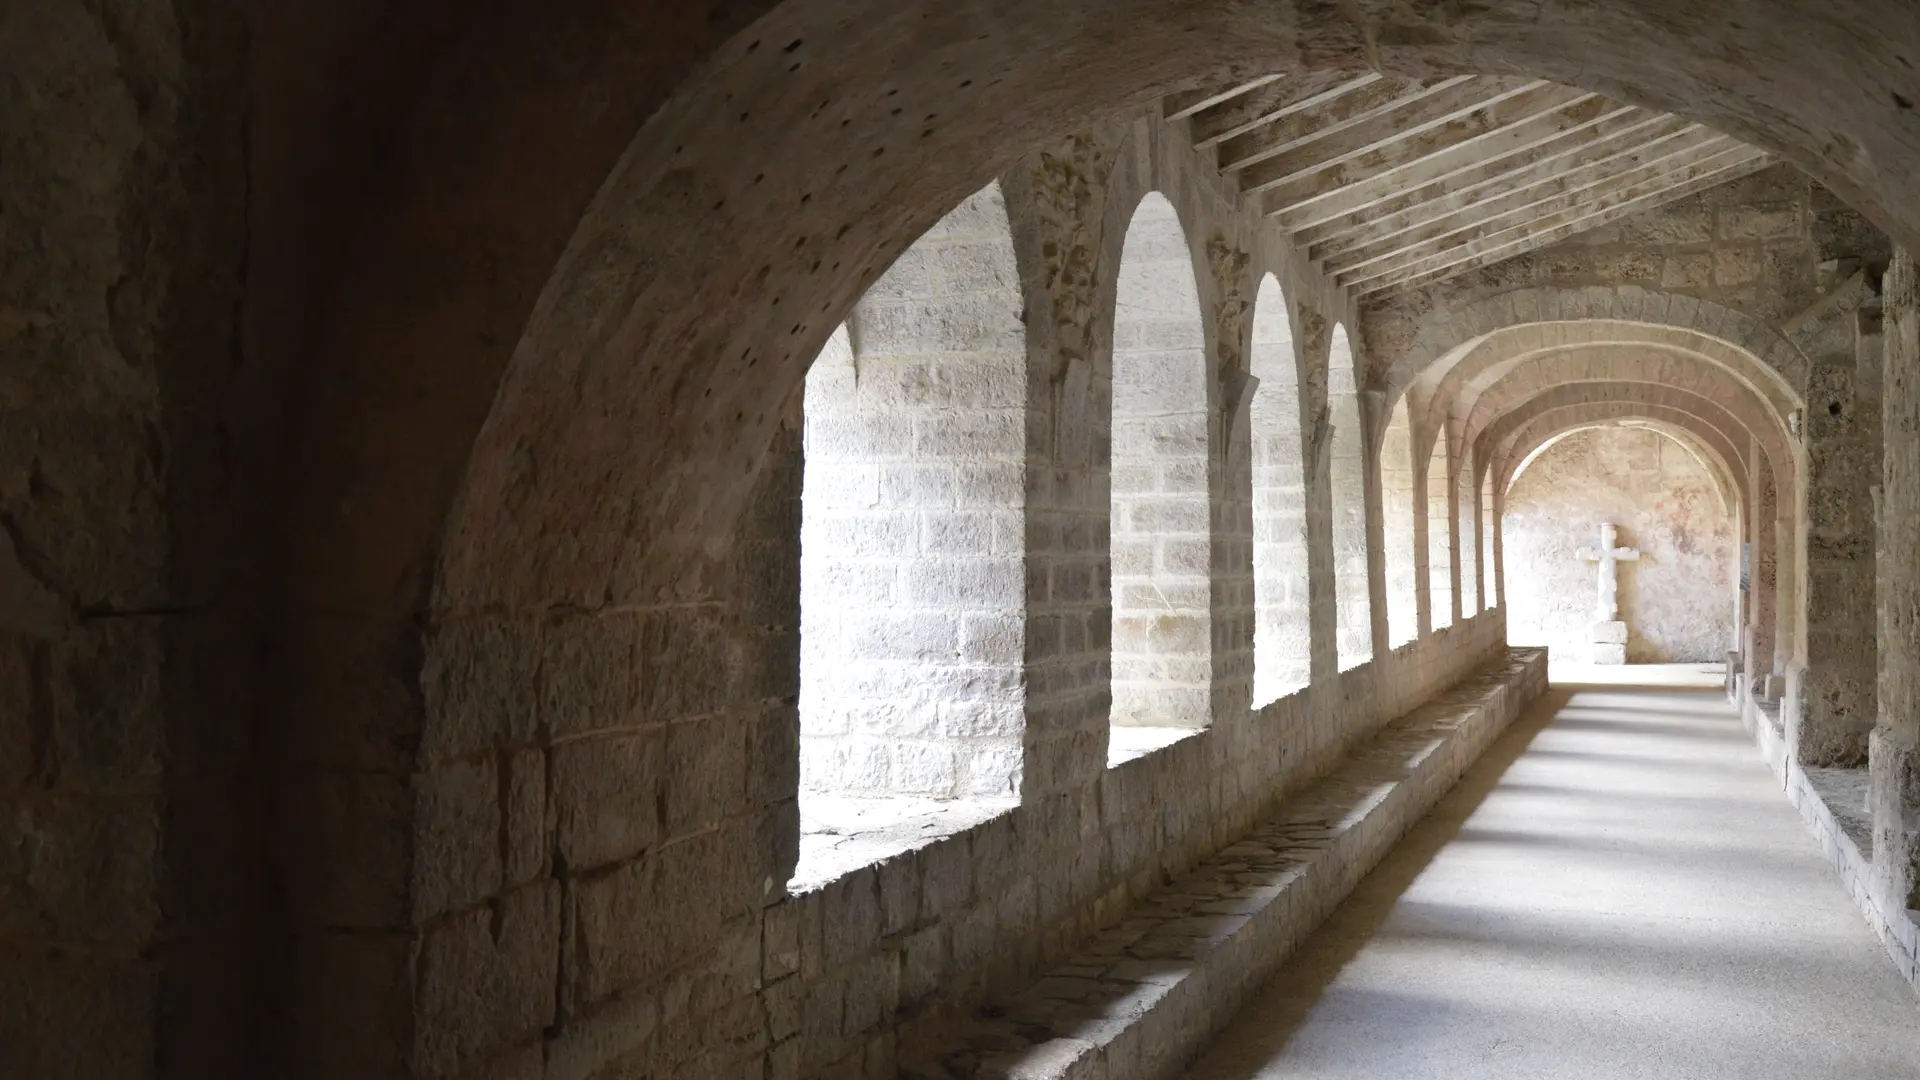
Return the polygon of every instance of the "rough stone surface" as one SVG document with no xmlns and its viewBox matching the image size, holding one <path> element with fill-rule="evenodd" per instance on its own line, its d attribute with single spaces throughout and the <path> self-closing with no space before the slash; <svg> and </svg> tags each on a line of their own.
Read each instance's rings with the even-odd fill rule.
<svg viewBox="0 0 1920 1080">
<path fill-rule="evenodd" d="M 1503 521 L 1511 640 L 1546 645 L 1560 655 L 1583 656 L 1604 639 L 1593 620 L 1595 567 L 1579 553 L 1593 547 L 1598 523 L 1618 525 L 1620 541 L 1641 551 L 1638 561 L 1620 563 L 1618 597 L 1626 638 L 1617 643 L 1630 663 L 1709 662 L 1720 660 L 1734 639 L 1734 583 L 1738 556 L 1733 524 L 1705 466 L 1681 445 L 1659 433 L 1640 428 L 1605 427 L 1573 432 L 1535 459 L 1507 493 Z"/>
</svg>

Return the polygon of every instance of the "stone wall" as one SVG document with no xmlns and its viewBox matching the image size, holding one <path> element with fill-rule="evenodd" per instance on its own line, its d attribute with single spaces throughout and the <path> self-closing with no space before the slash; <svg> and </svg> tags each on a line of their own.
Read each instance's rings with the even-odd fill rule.
<svg viewBox="0 0 1920 1080">
<path fill-rule="evenodd" d="M 1340 308 L 1287 252 L 1251 228 L 1220 189 L 1153 126 L 1137 123 L 1111 144 L 1101 132 L 1030 160 L 1002 179 L 1024 280 L 1049 282 L 1044 293 L 1028 292 L 1028 356 L 1046 375 L 1031 374 L 1029 432 L 1043 433 L 1044 482 L 1028 488 L 1030 558 L 1046 573 L 1029 573 L 1026 776 L 1019 807 L 774 904 L 765 913 L 761 976 L 772 1067 L 782 1076 L 862 1069 L 888 1074 L 899 1051 L 996 988 L 1030 977 L 1085 936 L 1123 917 L 1131 902 L 1231 839 L 1287 793 L 1332 768 L 1349 748 L 1492 655 L 1503 643 L 1504 621 L 1494 612 L 1339 671 L 1327 663 L 1306 686 L 1250 709 L 1251 667 L 1224 664 L 1204 731 L 1109 769 L 1104 745 L 1083 736 L 1105 733 L 1103 641 L 1084 630 L 1105 611 L 1087 597 L 1104 561 L 1107 520 L 1089 494 L 1107 495 L 1101 452 L 1080 453 L 1078 440 L 1105 435 L 1108 420 L 1097 407 L 1119 393 L 1120 363 L 1102 364 L 1109 345 L 1096 333 L 1103 301 L 1121 313 L 1119 264 L 1139 200 L 1149 188 L 1163 192 L 1187 229 L 1184 271 L 1198 263 L 1197 298 L 1210 330 L 1204 353 L 1210 554 L 1209 647 L 1215 660 L 1250 655 L 1253 567 L 1254 535 L 1283 536 L 1300 524 L 1329 530 L 1331 471 L 1307 476 L 1305 495 L 1289 503 L 1255 498 L 1247 439 L 1231 446 L 1224 375 L 1247 361 L 1255 321 L 1220 317 L 1266 273 L 1277 274 L 1294 303 L 1326 327 Z M 1326 333 L 1301 336 L 1302 399 L 1270 403 L 1305 413 L 1337 388 L 1355 405 L 1350 436 L 1359 444 L 1358 393 L 1329 372 Z M 1333 655 L 1336 602 L 1329 563 L 1313 563 L 1313 656 Z M 1355 541 L 1345 573 L 1368 574 L 1365 457 L 1357 454 L 1352 469 Z M 1269 461 L 1284 468 L 1288 424 L 1268 413 Z M 1236 507 L 1272 509 L 1275 520 L 1235 521 Z M 1083 185 L 1081 209 L 1064 212 L 1056 197 Z M 1363 590 L 1356 607 L 1363 632 L 1372 625 Z M 1092 258 L 1097 274 L 1075 277 L 1082 258 Z M 1291 430 L 1304 457 L 1309 447 L 1296 423 Z"/>
<path fill-rule="evenodd" d="M 248 240 L 246 29 L 240 9 L 228 4 L 45 0 L 0 13 L 0 62 L 9 86 L 0 107 L 0 514 L 0 1074 L 23 1077 L 241 1076 L 251 1068 L 248 1029 L 271 1011 L 252 991 L 268 919 L 257 852 L 264 827 L 252 708 L 263 656 L 256 625 L 263 473 L 273 459 L 269 359 L 243 357 L 240 339 Z"/>
<path fill-rule="evenodd" d="M 1309 684 L 1311 672 L 1307 514 L 1298 365 L 1288 303 L 1275 277 L 1264 273 L 1255 301 L 1249 367 L 1257 383 L 1247 411 L 1251 448 L 1253 566 L 1256 596 L 1254 703 L 1258 707 Z"/>
<path fill-rule="evenodd" d="M 1383 295 L 1363 307 L 1363 324 L 1381 362 L 1391 365 L 1428 315 L 1528 286 L 1630 286 L 1711 299 L 1769 322 L 1784 323 L 1821 297 L 1816 271 L 1823 249 L 1816 240 L 1817 205 L 1814 185 L 1800 172 L 1784 163 L 1557 243 L 1416 291 Z"/>
<path fill-rule="evenodd" d="M 1212 510 L 1209 495 L 1209 365 L 1190 244 L 1175 209 L 1162 194 L 1148 193 L 1128 224 L 1119 269 L 1114 313 L 1111 505 L 1113 615 L 1112 722 L 1122 726 L 1204 727 L 1210 716 L 1212 679 Z"/>
<path fill-rule="evenodd" d="M 1366 662 L 1372 655 L 1372 602 L 1369 561 L 1368 481 L 1378 473 L 1367 466 L 1372 459 L 1363 425 L 1363 406 L 1356 368 L 1365 358 L 1354 353 L 1349 335 L 1342 324 L 1333 327 L 1325 388 L 1329 434 L 1326 438 L 1325 466 L 1331 498 L 1331 552 L 1333 560 L 1338 663 L 1342 671 Z"/>
<path fill-rule="evenodd" d="M 1551 445 L 1528 465 L 1507 491 L 1503 521 L 1509 633 L 1515 643 L 1547 645 L 1557 657 L 1583 660 L 1591 654 L 1596 569 L 1578 554 L 1598 546 L 1598 524 L 1609 521 L 1619 527 L 1619 544 L 1639 549 L 1639 561 L 1619 563 L 1619 616 L 1628 626 L 1627 658 L 1630 663 L 1721 662 L 1733 643 L 1735 568 L 1739 548 L 1734 522 L 1708 469 L 1677 441 L 1647 428 L 1599 427 L 1573 432 Z"/>
</svg>

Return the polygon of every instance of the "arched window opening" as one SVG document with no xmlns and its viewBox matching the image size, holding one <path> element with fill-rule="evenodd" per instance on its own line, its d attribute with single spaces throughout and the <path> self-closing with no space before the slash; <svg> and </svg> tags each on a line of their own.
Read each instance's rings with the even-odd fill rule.
<svg viewBox="0 0 1920 1080">
<path fill-rule="evenodd" d="M 1251 403 L 1254 563 L 1256 605 L 1254 703 L 1257 709 L 1309 684 L 1311 643 L 1308 606 L 1308 564 L 1297 356 L 1288 304 L 1275 277 L 1264 275 L 1256 296 L 1252 330 L 1251 373 L 1258 380 Z"/>
<path fill-rule="evenodd" d="M 1479 583 L 1478 554 L 1480 550 L 1476 492 L 1473 480 L 1474 464 L 1470 450 L 1463 450 L 1459 464 L 1455 471 L 1455 517 L 1458 525 L 1457 532 L 1459 556 L 1460 612 L 1462 619 L 1469 618 L 1479 613 L 1481 592 Z"/>
<path fill-rule="evenodd" d="M 794 889 L 816 885 L 896 851 L 907 841 L 885 835 L 910 819 L 919 837 L 967 827 L 1017 802 L 1023 762 L 1025 364 L 1020 290 L 1004 203 L 996 183 L 966 200 L 913 245 L 871 289 L 815 362 L 805 382 L 801 555 L 800 804 L 802 842 Z"/>
<path fill-rule="evenodd" d="M 1330 479 L 1332 498 L 1332 532 L 1337 612 L 1337 648 L 1339 669 L 1348 670 L 1372 659 L 1370 594 L 1365 503 L 1365 449 L 1353 355 L 1345 327 L 1336 323 L 1332 333 L 1328 374 L 1328 406 L 1333 429 L 1330 457 Z"/>
<path fill-rule="evenodd" d="M 1110 761 L 1119 762 L 1207 725 L 1211 704 L 1211 532 L 1208 484 L 1209 425 L 1204 329 L 1189 246 L 1174 207 L 1159 193 L 1149 193 L 1137 207 L 1124 241 L 1118 279 L 1114 327 L 1111 480 L 1112 688 Z"/>
<path fill-rule="evenodd" d="M 1408 406 L 1404 395 L 1394 406 L 1382 440 L 1380 461 L 1389 645 L 1395 648 L 1417 638 L 1417 589 L 1415 544 L 1415 480 L 1412 457 L 1413 447 Z"/>
<path fill-rule="evenodd" d="M 1492 470 L 1488 467 L 1482 480 L 1480 494 L 1481 547 L 1481 578 L 1483 602 L 1483 610 L 1491 610 L 1499 606 L 1495 547 L 1495 536 L 1499 521 L 1494 499 L 1494 488 Z"/>
<path fill-rule="evenodd" d="M 1451 626 L 1453 621 L 1452 528 L 1450 446 L 1443 428 L 1436 432 L 1427 470 L 1427 552 L 1432 628 L 1436 630 Z"/>
</svg>

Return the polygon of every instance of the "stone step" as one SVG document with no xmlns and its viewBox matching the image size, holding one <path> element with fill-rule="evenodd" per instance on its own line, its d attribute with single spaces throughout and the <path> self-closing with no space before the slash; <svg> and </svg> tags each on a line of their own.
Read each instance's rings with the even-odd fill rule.
<svg viewBox="0 0 1920 1080">
<path fill-rule="evenodd" d="M 1547 650 L 1514 647 L 1421 707 L 1386 726 L 1333 773 L 1288 801 L 1264 823 L 1135 907 L 1126 919 L 1098 934 L 1074 955 L 1017 993 L 987 1004 L 937 1048 L 902 1048 L 902 1075 L 921 1080 L 1158 1080 L 1176 1075 L 1303 940 L 1547 685 Z"/>
</svg>

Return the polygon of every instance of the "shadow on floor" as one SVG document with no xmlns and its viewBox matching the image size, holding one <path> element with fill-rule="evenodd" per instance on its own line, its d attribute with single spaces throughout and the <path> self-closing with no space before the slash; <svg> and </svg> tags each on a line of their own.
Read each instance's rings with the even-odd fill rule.
<svg viewBox="0 0 1920 1080">
<path fill-rule="evenodd" d="M 1279 1010 L 1263 1012 L 1262 1019 L 1272 1023 L 1262 1031 L 1257 1055 L 1243 1065 L 1208 1071 L 1209 1080 L 1253 1080 L 1264 1062 L 1277 1055 L 1312 1011 L 1330 985 L 1366 945 L 1377 938 L 1400 898 L 1441 851 L 1461 835 L 1467 820 L 1493 792 L 1507 772 L 1570 701 L 1579 688 L 1555 685 L 1532 704 L 1464 775 L 1447 797 L 1424 820 L 1428 828 L 1415 828 L 1395 847 L 1395 854 L 1365 878 L 1371 895 L 1360 903 L 1357 889 L 1290 959 L 1277 978 L 1287 980 L 1289 992 Z M 1621 690 L 1617 683 L 1593 689 Z"/>
</svg>

